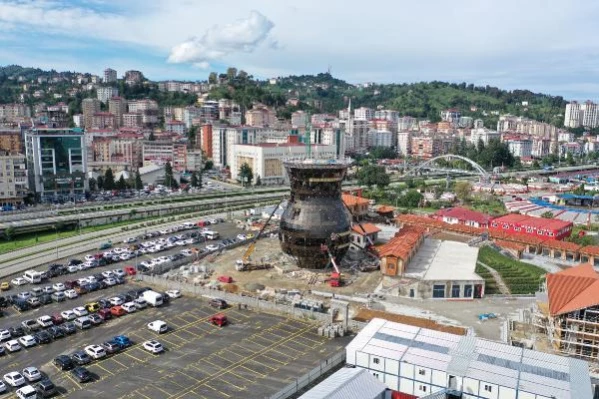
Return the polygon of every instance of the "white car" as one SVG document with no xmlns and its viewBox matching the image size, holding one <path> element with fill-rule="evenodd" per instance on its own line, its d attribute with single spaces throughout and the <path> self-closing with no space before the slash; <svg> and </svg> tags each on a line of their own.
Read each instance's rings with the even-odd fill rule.
<svg viewBox="0 0 599 399">
<path fill-rule="evenodd" d="M 122 305 L 123 304 L 123 300 L 119 297 L 113 297 L 109 299 L 110 304 L 114 306 Z"/>
<path fill-rule="evenodd" d="M 156 354 L 160 353 L 164 351 L 164 348 L 162 344 L 157 341 L 153 340 L 149 340 L 151 341 L 145 341 L 142 346 L 146 350 L 154 354 Z"/>
<path fill-rule="evenodd" d="M 147 308 L 148 305 L 146 300 L 142 298 L 138 298 L 133 301 L 137 309 L 141 310 Z"/>
<path fill-rule="evenodd" d="M 115 276 L 120 277 L 125 277 L 126 275 L 126 273 L 121 269 L 115 269 L 111 271 L 113 272 Z"/>
<path fill-rule="evenodd" d="M 39 380 L 43 377 L 42 376 L 39 370 L 35 367 L 28 367 L 24 369 L 23 368 L 22 374 L 26 380 L 27 379 L 30 382 L 34 382 Z"/>
<path fill-rule="evenodd" d="M 88 315 L 88 311 L 82 306 L 80 306 L 73 309 L 73 313 L 77 316 L 80 317 Z"/>
<path fill-rule="evenodd" d="M 178 290 L 168 290 L 164 293 L 170 297 L 168 298 L 180 298 L 182 295 L 180 291 Z"/>
<path fill-rule="evenodd" d="M 97 282 L 97 278 L 93 275 L 86 277 L 88 283 L 95 283 Z"/>
<path fill-rule="evenodd" d="M 21 346 L 17 340 L 9 340 L 4 345 L 7 351 L 13 353 L 11 352 L 16 352 L 21 350 L 22 349 Z"/>
<path fill-rule="evenodd" d="M 131 253 L 129 252 L 125 252 L 120 255 L 120 258 L 122 261 L 126 261 L 132 258 L 133 257 Z"/>
<path fill-rule="evenodd" d="M 151 322 L 147 325 L 148 329 L 160 334 L 166 332 L 168 329 L 167 323 L 161 320 L 156 320 L 152 322 Z"/>
<path fill-rule="evenodd" d="M 16 394 L 19 399 L 34 399 L 38 397 L 38 395 L 37 391 L 33 386 L 29 385 L 26 385 L 16 391 Z"/>
<path fill-rule="evenodd" d="M 5 341 L 10 339 L 11 337 L 11 332 L 5 329 L 1 329 L 3 330 L 0 330 L 0 341 Z"/>
<path fill-rule="evenodd" d="M 125 248 L 121 248 L 117 247 L 113 249 L 113 253 L 117 255 L 119 255 L 127 250 Z"/>
<path fill-rule="evenodd" d="M 71 310 L 66 310 L 61 312 L 61 316 L 62 316 L 64 320 L 69 321 L 75 320 L 77 317 L 77 315 Z"/>
<path fill-rule="evenodd" d="M 22 291 L 24 292 L 20 292 L 17 296 L 21 299 L 26 300 L 30 298 L 31 298 L 32 294 L 28 291 Z"/>
<path fill-rule="evenodd" d="M 43 288 L 43 292 L 46 294 L 52 294 L 54 292 L 54 288 L 51 286 L 46 286 Z"/>
<path fill-rule="evenodd" d="M 6 383 L 14 387 L 17 387 L 22 385 L 25 384 L 25 380 L 23 376 L 18 372 L 11 372 L 4 375 L 3 378 Z"/>
<path fill-rule="evenodd" d="M 91 358 L 95 359 L 99 359 L 105 357 L 107 354 L 105 350 L 102 346 L 98 345 L 90 345 L 86 347 L 85 346 L 84 350 Z"/>
<path fill-rule="evenodd" d="M 120 306 L 128 313 L 133 313 L 137 311 L 137 308 L 134 302 L 126 302 L 128 303 L 124 303 Z"/>
<path fill-rule="evenodd" d="M 85 260 L 87 261 L 91 261 L 95 260 L 95 256 L 90 254 L 89 254 L 85 256 Z"/>
<path fill-rule="evenodd" d="M 153 265 L 151 261 L 141 261 L 139 265 L 143 267 L 148 267 L 148 268 L 152 266 Z"/>
<path fill-rule="evenodd" d="M 184 256 L 189 257 L 193 255 L 192 251 L 189 249 L 185 249 L 180 251 L 180 254 Z"/>
<path fill-rule="evenodd" d="M 174 243 L 178 246 L 185 246 L 187 244 L 185 240 L 179 240 Z"/>
<path fill-rule="evenodd" d="M 241 241 L 246 240 L 246 235 L 244 234 L 238 234 L 236 237 L 237 239 Z"/>
<path fill-rule="evenodd" d="M 65 296 L 70 299 L 74 299 L 78 297 L 78 296 L 77 292 L 73 289 L 69 289 L 64 292 Z"/>
<path fill-rule="evenodd" d="M 103 257 L 106 258 L 112 257 L 115 254 L 111 251 L 106 251 L 103 253 Z"/>
<path fill-rule="evenodd" d="M 17 277 L 11 280 L 11 284 L 15 286 L 18 286 L 27 284 L 27 280 L 26 280 L 22 277 Z"/>
<path fill-rule="evenodd" d="M 35 339 L 32 335 L 24 335 L 26 336 L 19 337 L 18 340 L 22 347 L 28 348 L 37 345 L 37 341 Z"/>
<path fill-rule="evenodd" d="M 37 318 L 37 323 L 43 328 L 51 327 L 54 324 L 50 316 L 46 315 L 44 315 Z"/>
<path fill-rule="evenodd" d="M 71 273 L 75 273 L 79 271 L 79 265 L 69 265 L 67 268 L 68 272 Z"/>
<path fill-rule="evenodd" d="M 53 291 L 62 291 L 66 290 L 66 286 L 62 283 L 56 283 L 51 287 L 55 290 Z"/>
<path fill-rule="evenodd" d="M 211 251 L 215 251 L 219 249 L 219 246 L 214 244 L 210 244 L 206 246 L 206 250 Z"/>
<path fill-rule="evenodd" d="M 124 244 L 131 244 L 136 242 L 137 240 L 136 238 L 132 237 L 128 238 L 127 238 L 124 240 L 123 241 Z"/>
<path fill-rule="evenodd" d="M 108 270 L 106 270 L 101 273 L 104 278 L 109 278 L 114 277 L 114 273 L 112 271 Z"/>
<path fill-rule="evenodd" d="M 108 286 L 112 286 L 116 285 L 116 280 L 114 278 L 110 277 L 108 278 L 106 278 L 103 280 L 106 285 Z"/>
<path fill-rule="evenodd" d="M 210 224 L 213 225 L 218 224 L 218 220 L 216 219 L 209 219 Z"/>
</svg>

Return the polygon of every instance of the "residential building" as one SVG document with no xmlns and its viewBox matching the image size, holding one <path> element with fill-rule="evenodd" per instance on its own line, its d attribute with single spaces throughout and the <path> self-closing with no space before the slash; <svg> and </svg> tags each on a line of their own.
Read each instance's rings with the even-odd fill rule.
<svg viewBox="0 0 599 399">
<path fill-rule="evenodd" d="M 532 156 L 533 142 L 529 139 L 515 139 L 507 141 L 509 151 L 513 156 L 523 158 L 528 158 Z"/>
<path fill-rule="evenodd" d="M 93 115 L 101 111 L 101 101 L 91 98 L 86 98 L 82 100 L 83 122 L 85 129 L 91 129 L 93 121 Z"/>
<path fill-rule="evenodd" d="M 156 108 L 156 110 L 148 110 L 141 112 L 142 121 L 142 125 L 145 126 L 149 126 L 151 127 L 157 125 L 159 122 L 159 112 Z"/>
<path fill-rule="evenodd" d="M 410 398 L 519 399 L 559 399 L 592 398 L 593 394 L 588 363 L 584 361 L 513 346 L 505 343 L 487 340 L 470 335 L 462 335 L 374 318 L 368 323 L 346 347 L 346 363 L 357 368 L 365 369 L 392 390 L 398 392 L 397 398 Z"/>
<path fill-rule="evenodd" d="M 488 228 L 490 223 L 493 218 L 486 214 L 459 207 L 452 207 L 439 210 L 435 213 L 434 218 L 448 224 L 457 224 L 480 228 Z"/>
<path fill-rule="evenodd" d="M 122 164 L 124 168 L 131 170 L 135 170 L 142 165 L 142 150 L 143 134 L 117 134 L 119 135 L 108 137 L 100 137 L 93 139 L 92 146 L 93 161 L 89 163 L 89 167 L 96 168 L 102 168 L 104 164 Z"/>
<path fill-rule="evenodd" d="M 10 104 L 0 104 L 0 121 L 16 122 L 20 118 L 26 118 L 31 117 L 31 111 L 30 107 L 24 104 L 16 103 Z"/>
<path fill-rule="evenodd" d="M 98 112 L 93 114 L 91 128 L 94 129 L 116 129 L 117 127 L 115 117 L 112 113 L 108 112 Z"/>
<path fill-rule="evenodd" d="M 202 151 L 203 151 L 208 159 L 213 159 L 213 126 L 210 124 L 206 124 L 201 126 L 200 133 L 200 137 L 196 137 L 196 142 L 200 142 L 201 144 L 200 146 Z"/>
<path fill-rule="evenodd" d="M 123 126 L 123 116 L 127 111 L 127 104 L 125 99 L 121 97 L 113 97 L 108 100 L 108 112 L 115 116 L 115 124 L 117 128 Z"/>
<path fill-rule="evenodd" d="M 356 108 L 354 111 L 354 119 L 357 120 L 364 121 L 368 121 L 374 118 L 374 112 L 371 108 L 363 107 L 359 107 L 361 108 Z"/>
<path fill-rule="evenodd" d="M 123 127 L 139 127 L 143 126 L 142 116 L 142 112 L 136 112 L 132 113 L 127 113 L 123 114 Z"/>
<path fill-rule="evenodd" d="M 130 70 L 125 72 L 125 77 L 124 75 L 125 83 L 128 85 L 132 85 L 141 83 L 143 80 L 143 76 L 142 72 L 134 70 Z"/>
<path fill-rule="evenodd" d="M 405 116 L 398 119 L 398 131 L 409 131 L 417 129 L 418 123 L 417 119 L 407 116 Z"/>
<path fill-rule="evenodd" d="M 155 165 L 164 165 L 168 162 L 170 162 L 173 169 L 180 172 L 186 170 L 187 166 L 187 147 L 185 143 L 175 143 L 171 141 L 144 141 L 142 148 L 142 162 L 144 167 L 154 164 Z"/>
<path fill-rule="evenodd" d="M 117 71 L 113 69 L 109 68 L 108 68 L 104 70 L 104 83 L 106 84 L 113 83 L 117 81 Z"/>
<path fill-rule="evenodd" d="M 551 144 L 551 140 L 547 139 L 537 138 L 533 138 L 532 142 L 532 146 L 531 155 L 537 158 L 542 158 L 550 154 Z"/>
<path fill-rule="evenodd" d="M 4 150 L 0 150 L 0 204 L 2 207 L 19 205 L 23 203 L 24 198 L 28 195 L 28 182 L 26 166 L 26 159 L 24 153 L 17 153 Z"/>
<path fill-rule="evenodd" d="M 158 110 L 158 104 L 155 100 L 147 99 L 141 99 L 137 100 L 129 100 L 127 103 L 129 113 L 142 112 L 150 110 Z"/>
<path fill-rule="evenodd" d="M 380 381 L 365 369 L 359 368 L 342 368 L 302 395 L 298 399 L 346 399 L 350 398 L 369 399 L 391 399 L 387 386 Z"/>
<path fill-rule="evenodd" d="M 185 170 L 190 171 L 199 171 L 203 170 L 204 166 L 204 162 L 203 155 L 202 151 L 198 150 L 192 151 L 187 151 L 187 162 Z"/>
<path fill-rule="evenodd" d="M 83 197 L 85 192 L 88 187 L 86 151 L 82 129 L 42 129 L 35 128 L 25 131 L 25 139 L 29 188 L 35 191 L 42 201 L 70 200 Z"/>
<path fill-rule="evenodd" d="M 6 129 L 0 128 L 0 151 L 5 152 L 11 154 L 11 153 L 24 154 L 24 149 L 21 131 L 20 129 Z"/>
<path fill-rule="evenodd" d="M 191 129 L 193 125 L 195 120 L 200 118 L 202 114 L 201 109 L 193 106 L 189 106 L 184 108 L 182 121 L 184 122 L 187 129 Z"/>
<path fill-rule="evenodd" d="M 409 131 L 399 131 L 397 134 L 397 150 L 399 155 L 405 157 L 409 156 L 411 153 L 411 148 L 412 144 L 411 143 L 412 133 Z"/>
<path fill-rule="evenodd" d="M 375 244 L 378 238 L 378 233 L 382 230 L 375 225 L 371 223 L 363 223 L 359 224 L 354 224 L 350 233 L 351 238 L 350 239 L 351 247 L 362 250 L 372 246 Z"/>
<path fill-rule="evenodd" d="M 561 142 L 566 142 L 566 143 L 570 142 L 574 142 L 576 137 L 574 134 L 574 133 L 564 131 L 560 131 L 558 135 L 558 141 Z"/>
<path fill-rule="evenodd" d="M 390 131 L 370 130 L 367 137 L 368 141 L 368 147 L 393 147 L 393 133 Z"/>
<path fill-rule="evenodd" d="M 472 144 L 477 145 L 480 140 L 486 145 L 488 145 L 489 141 L 495 139 L 499 140 L 501 138 L 501 134 L 499 132 L 490 130 L 485 128 L 477 128 L 471 130 L 470 140 Z"/>
<path fill-rule="evenodd" d="M 472 117 L 460 116 L 460 118 L 458 120 L 458 126 L 461 128 L 472 128 L 474 124 L 474 120 Z"/>
<path fill-rule="evenodd" d="M 573 226 L 573 223 L 557 219 L 549 219 L 518 214 L 510 214 L 493 219 L 488 229 L 511 234 L 534 236 L 552 240 L 561 240 L 571 235 Z"/>
<path fill-rule="evenodd" d="M 348 194 L 343 192 L 342 196 L 342 200 L 348 209 L 354 217 L 361 218 L 367 215 L 370 203 L 368 199 L 355 195 Z"/>
<path fill-rule="evenodd" d="M 368 147 L 368 141 L 369 121 L 365 120 L 356 120 L 351 118 L 348 120 L 340 120 L 339 125 L 345 132 L 346 149 L 349 151 L 358 152 L 365 152 Z"/>
<path fill-rule="evenodd" d="M 291 118 L 291 122 L 292 128 L 305 128 L 307 124 L 308 118 L 308 114 L 304 111 L 300 110 L 292 113 Z"/>
<path fill-rule="evenodd" d="M 299 143 L 262 143 L 253 145 L 243 144 L 233 144 L 232 148 L 231 175 L 232 179 L 237 179 L 241 165 L 246 163 L 252 168 L 254 177 L 254 184 L 259 175 L 262 184 L 266 185 L 273 184 L 284 184 L 288 179 L 283 163 L 284 159 L 299 159 L 308 157 L 306 145 Z M 313 145 L 311 151 L 311 158 L 316 159 L 335 159 L 336 155 L 336 147 L 333 145 Z"/>
<path fill-rule="evenodd" d="M 589 101 L 582 104 L 574 101 L 566 105 L 564 125 L 566 127 L 575 128 L 581 126 L 589 128 L 594 128 L 599 126 L 599 105 Z"/>
<path fill-rule="evenodd" d="M 320 125 L 314 125 L 310 133 L 310 140 L 312 144 L 333 145 L 336 147 L 336 159 L 342 159 L 345 155 L 345 133 L 339 128 L 337 128 L 330 124 L 324 124 Z M 284 141 L 288 140 L 282 133 L 280 138 Z"/>
<path fill-rule="evenodd" d="M 399 117 L 399 112 L 394 110 L 378 110 L 374 112 L 374 119 L 378 119 L 385 120 L 392 122 L 395 124 L 397 124 Z"/>
<path fill-rule="evenodd" d="M 262 106 L 246 111 L 245 116 L 246 124 L 253 127 L 265 127 L 274 125 L 276 121 L 276 117 L 274 113 L 271 109 L 267 107 Z"/>
<path fill-rule="evenodd" d="M 103 103 L 107 103 L 109 99 L 113 97 L 117 97 L 119 95 L 118 88 L 105 86 L 107 87 L 98 87 L 97 90 L 97 99 L 101 101 Z"/>
<path fill-rule="evenodd" d="M 183 122 L 174 120 L 175 121 L 167 121 L 165 124 L 165 129 L 167 132 L 171 132 L 181 136 L 185 135 L 187 130 L 185 125 Z"/>
<path fill-rule="evenodd" d="M 431 136 L 413 136 L 411 139 L 411 145 L 410 154 L 413 156 L 425 159 L 429 159 L 442 154 L 443 145 L 443 141 L 439 137 Z"/>
<path fill-rule="evenodd" d="M 441 119 L 444 121 L 457 124 L 461 116 L 461 114 L 459 110 L 455 108 L 450 108 L 452 109 L 447 109 L 440 112 Z"/>
</svg>

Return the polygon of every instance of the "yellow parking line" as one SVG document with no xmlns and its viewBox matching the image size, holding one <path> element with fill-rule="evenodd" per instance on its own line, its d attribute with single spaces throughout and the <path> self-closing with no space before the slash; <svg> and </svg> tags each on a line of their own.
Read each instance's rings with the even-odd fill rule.
<svg viewBox="0 0 599 399">
<path fill-rule="evenodd" d="M 267 368 L 273 371 L 275 371 L 279 369 L 278 367 L 273 367 L 264 363 L 258 361 L 254 359 L 253 362 L 257 363 L 259 365 Z"/>
<path fill-rule="evenodd" d="M 286 365 L 287 363 L 271 357 L 265 354 L 263 354 L 259 355 L 269 359 L 282 365 Z"/>
<path fill-rule="evenodd" d="M 71 375 L 66 374 L 66 377 L 77 386 L 78 390 L 82 389 L 82 386 L 70 376 Z"/>
<path fill-rule="evenodd" d="M 232 371 L 229 371 L 228 374 L 231 374 L 238 378 L 242 379 L 249 382 L 249 383 L 254 384 L 256 381 L 249 380 L 249 379 L 237 374 Z M 262 378 L 266 377 L 267 376 L 262 376 Z M 244 368 L 246 367 L 242 366 L 240 366 Z M 245 387 L 244 388 L 245 390 Z"/>
<path fill-rule="evenodd" d="M 127 352 L 123 352 L 121 353 L 141 363 L 144 363 L 144 361 L 132 355 Z M 129 368 L 132 366 L 127 367 Z"/>
<path fill-rule="evenodd" d="M 205 386 L 215 391 L 216 392 L 221 394 L 228 398 L 231 397 L 231 396 L 226 393 L 219 390 L 207 384 L 202 384 Z M 230 384 L 238 388 L 240 388 L 233 384 Z M 242 390 L 241 388 L 240 390 Z"/>
<path fill-rule="evenodd" d="M 92 365 L 94 365 L 98 367 L 104 371 L 108 373 L 113 376 L 114 376 L 114 373 L 113 373 L 107 369 L 103 367 L 97 362 Z"/>
<path fill-rule="evenodd" d="M 259 378 L 266 378 L 267 376 L 263 374 L 249 368 L 243 365 L 240 365 L 239 368 L 243 368 L 247 370 L 252 373 L 257 375 L 261 377 Z M 229 373 L 234 374 L 232 371 L 229 371 Z"/>
</svg>

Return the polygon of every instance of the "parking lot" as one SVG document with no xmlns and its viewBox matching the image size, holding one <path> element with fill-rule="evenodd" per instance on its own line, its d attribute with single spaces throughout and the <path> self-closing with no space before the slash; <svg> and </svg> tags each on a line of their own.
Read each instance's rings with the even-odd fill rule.
<svg viewBox="0 0 599 399">
<path fill-rule="evenodd" d="M 320 361 L 341 350 L 350 338 L 331 340 L 316 335 L 316 325 L 308 321 L 289 319 L 276 315 L 239 309 L 234 306 L 223 311 L 229 319 L 230 325 L 221 328 L 211 325 L 208 320 L 216 311 L 208 305 L 205 299 L 184 297 L 170 301 L 170 305 L 157 308 L 150 308 L 122 317 L 43 346 L 39 346 L 13 354 L 9 354 L 0 360 L 2 374 L 32 366 L 38 367 L 60 388 L 60 397 L 79 398 L 99 397 L 120 398 L 224 398 L 243 396 L 253 398 L 267 397 L 286 385 L 295 378 L 311 369 Z M 119 334 L 125 334 L 133 340 L 135 345 L 110 357 L 92 363 L 87 367 L 94 375 L 93 381 L 82 384 L 75 381 L 68 372 L 59 371 L 50 361 L 60 354 L 69 354 L 88 345 L 101 343 Z M 147 339 L 157 339 L 165 346 L 166 352 L 159 355 L 150 354 L 139 345 Z M 157 319 L 165 320 L 171 329 L 160 336 L 146 328 L 147 323 Z"/>
</svg>

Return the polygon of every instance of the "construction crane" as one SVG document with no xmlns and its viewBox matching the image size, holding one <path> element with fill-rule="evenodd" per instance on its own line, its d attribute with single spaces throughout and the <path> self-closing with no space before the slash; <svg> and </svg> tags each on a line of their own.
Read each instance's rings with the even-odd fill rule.
<svg viewBox="0 0 599 399">
<path fill-rule="evenodd" d="M 335 260 L 329 249 L 329 245 L 321 244 L 321 250 L 327 253 L 329 257 L 331 263 L 335 271 L 331 273 L 329 280 L 329 285 L 332 287 L 339 287 L 343 284 L 341 272 L 337 265 Z"/>
<path fill-rule="evenodd" d="M 280 205 L 286 199 L 284 199 L 276 205 L 266 221 L 258 233 L 253 237 L 251 242 L 247 248 L 244 254 L 242 259 L 238 259 L 235 266 L 237 271 L 246 271 L 262 269 L 267 269 L 271 267 L 270 265 L 266 264 L 255 264 L 250 262 L 251 256 L 255 250 L 256 245 L 257 241 L 261 236 L 278 209 Z"/>
</svg>

